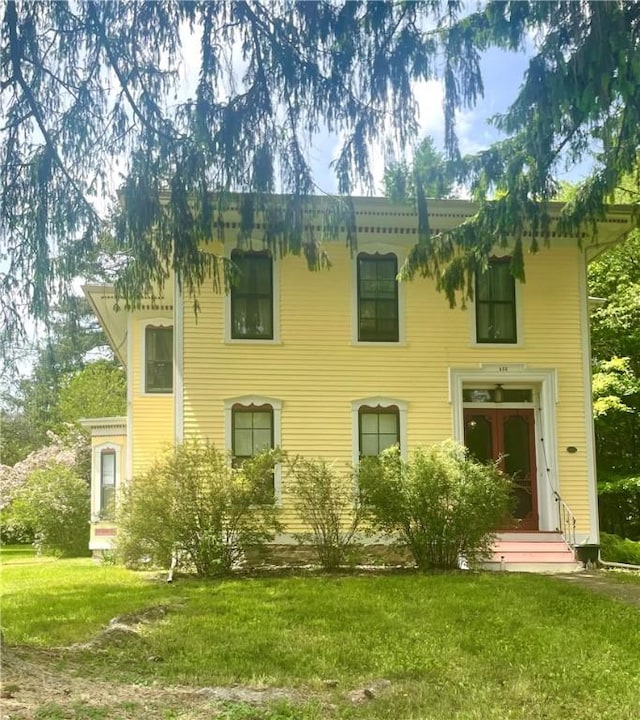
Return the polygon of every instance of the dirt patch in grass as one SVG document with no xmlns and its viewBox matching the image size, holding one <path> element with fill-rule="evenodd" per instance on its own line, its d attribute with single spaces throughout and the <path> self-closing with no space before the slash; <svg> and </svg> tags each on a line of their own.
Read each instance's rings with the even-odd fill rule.
<svg viewBox="0 0 640 720">
<path fill-rule="evenodd" d="M 595 570 L 554 576 L 560 579 L 584 587 L 596 593 L 622 601 L 628 604 L 640 607 L 640 583 L 625 582 L 623 578 L 616 578 L 617 572 L 606 570 Z M 637 574 L 640 581 L 640 573 Z"/>
<path fill-rule="evenodd" d="M 289 688 L 255 687 L 236 685 L 228 687 L 204 687 L 170 686 L 152 681 L 144 684 L 110 683 L 89 678 L 73 658 L 76 651 L 99 650 L 107 645 L 123 647 L 141 638 L 140 630 L 144 625 L 158 620 L 178 608 L 174 605 L 165 605 L 115 617 L 88 642 L 66 647 L 43 649 L 3 646 L 2 651 L 2 681 L 0 689 L 0 720 L 126 720 L 137 718 L 152 720 L 202 720 L 220 716 L 258 719 L 264 716 L 257 710 L 278 701 L 300 706 L 314 699 L 312 694 Z M 256 707 L 255 714 L 230 714 L 229 706 Z M 55 669 L 63 662 L 65 670 Z"/>
<path fill-rule="evenodd" d="M 58 671 L 54 668 L 65 651 L 46 651 L 29 648 L 4 648 L 2 660 L 2 689 L 0 695 L 0 720 L 98 720 L 102 718 L 110 720 L 126 720 L 141 718 L 152 720 L 201 720 L 218 717 L 237 717 L 229 713 L 229 705 L 252 706 L 256 708 L 255 714 L 238 714 L 239 717 L 263 718 L 260 708 L 267 708 L 271 703 L 284 702 L 293 705 L 303 705 L 315 699 L 311 694 L 288 688 L 266 688 L 242 686 L 197 688 L 184 686 L 169 686 L 153 683 L 144 685 L 102 682 L 82 676 L 80 667 L 76 672 Z"/>
</svg>

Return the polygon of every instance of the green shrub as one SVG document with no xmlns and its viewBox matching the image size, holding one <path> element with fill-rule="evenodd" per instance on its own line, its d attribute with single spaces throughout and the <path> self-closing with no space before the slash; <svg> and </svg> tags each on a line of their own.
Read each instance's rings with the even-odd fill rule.
<svg viewBox="0 0 640 720">
<path fill-rule="evenodd" d="M 464 447 L 450 440 L 423 450 L 417 450 L 408 461 L 403 461 L 397 448 L 386 450 L 378 458 L 364 458 L 359 466 L 358 479 L 362 500 L 367 510 L 373 529 L 397 535 L 399 543 L 408 547 L 419 569 L 439 568 L 446 569 L 457 568 L 461 557 L 471 564 L 489 556 L 495 529 L 505 522 L 511 506 L 511 484 L 494 465 L 482 465 L 470 459 Z"/>
<path fill-rule="evenodd" d="M 620 535 L 635 540 L 640 540 L 640 476 L 618 477 L 611 476 L 598 481 L 598 492 L 600 523 L 602 530 L 609 534 Z"/>
<path fill-rule="evenodd" d="M 623 538 L 617 535 L 602 532 L 601 535 L 601 544 L 600 553 L 602 560 L 609 562 L 616 562 L 640 566 L 640 542 L 635 542 L 631 540 Z"/>
<path fill-rule="evenodd" d="M 210 445 L 194 441 L 178 446 L 145 473 L 135 477 L 129 486 L 124 489 L 118 515 L 118 553 L 125 563 L 135 565 L 145 556 L 154 564 L 167 567 L 175 553 L 182 565 L 193 566 L 198 575 L 211 576 L 230 572 L 243 557 L 246 547 L 264 545 L 279 529 L 272 480 L 276 454 L 264 453 L 246 461 L 238 468 L 231 467 L 227 456 Z"/>
<path fill-rule="evenodd" d="M 79 478 L 70 468 L 60 464 L 32 472 L 17 493 L 11 507 L 12 518 L 22 526 L 32 528 L 34 533 L 34 545 L 38 552 L 66 557 L 84 556 L 88 554 L 89 534 L 90 493 L 87 482 Z"/>
<path fill-rule="evenodd" d="M 357 502 L 351 473 L 338 474 L 325 460 L 297 458 L 289 466 L 288 475 L 291 480 L 289 488 L 293 496 L 293 504 L 301 520 L 311 528 L 310 532 L 295 534 L 299 542 L 313 546 L 319 562 L 325 570 L 332 571 L 346 564 L 361 517 L 361 508 Z"/>
</svg>

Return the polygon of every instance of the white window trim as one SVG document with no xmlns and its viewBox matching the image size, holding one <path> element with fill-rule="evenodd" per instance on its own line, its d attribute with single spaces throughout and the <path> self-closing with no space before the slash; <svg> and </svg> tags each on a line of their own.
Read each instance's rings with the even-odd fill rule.
<svg viewBox="0 0 640 720">
<path fill-rule="evenodd" d="M 92 462 L 91 505 L 90 510 L 92 523 L 103 522 L 114 522 L 115 518 L 104 519 L 101 514 L 102 510 L 101 505 L 101 472 L 102 466 L 101 462 L 102 452 L 115 452 L 115 478 L 114 489 L 117 505 L 121 478 L 121 455 L 122 449 L 121 445 L 110 442 L 105 442 L 94 447 L 92 453 Z"/>
<path fill-rule="evenodd" d="M 273 322 L 273 338 L 269 339 L 251 339 L 233 338 L 231 331 L 231 290 L 225 293 L 224 310 L 224 344 L 270 345 L 281 344 L 280 329 L 280 262 L 276 255 L 269 249 L 269 252 L 272 260 Z M 232 251 L 238 249 L 235 245 L 233 246 L 225 246 L 224 253 L 225 257 L 230 259 Z M 258 252 L 265 251 L 264 247 L 255 248 L 251 246 L 242 249 L 242 250 Z"/>
<path fill-rule="evenodd" d="M 173 396 L 176 386 L 176 354 L 175 350 L 176 346 L 176 332 L 173 318 L 166 317 L 146 318 L 140 322 L 140 355 L 141 359 L 140 372 L 139 395 L 147 397 L 164 397 Z M 164 328 L 171 328 L 173 332 L 173 350 L 172 355 L 173 377 L 173 390 L 170 392 L 146 392 L 146 329 L 150 326 Z"/>
<path fill-rule="evenodd" d="M 517 341 L 514 343 L 500 343 L 478 342 L 477 337 L 476 291 L 477 287 L 475 277 L 474 279 L 474 294 L 473 298 L 469 303 L 469 308 L 471 312 L 470 329 L 470 345 L 475 348 L 495 349 L 519 348 L 524 346 L 523 297 L 523 283 L 514 277 L 516 321 L 516 337 Z M 509 253 L 500 255 L 496 253 L 491 255 L 498 260 L 507 257 L 511 257 Z"/>
<path fill-rule="evenodd" d="M 396 256 L 398 272 L 403 265 L 405 258 L 405 253 L 400 251 L 399 247 L 391 247 L 387 244 L 379 243 L 367 243 L 354 254 L 351 263 L 351 345 L 361 347 L 400 347 L 406 345 L 405 302 L 405 283 L 397 280 L 398 292 L 398 341 L 362 341 L 358 339 L 358 267 L 357 260 L 359 254 L 373 255 L 377 253 L 382 255 L 392 253 Z"/>
<path fill-rule="evenodd" d="M 552 368 L 534 368 L 521 364 L 510 364 L 500 365 L 489 364 L 474 368 L 449 368 L 449 400 L 452 410 L 453 439 L 464 445 L 464 408 L 469 406 L 463 403 L 463 389 L 465 385 L 494 384 L 528 386 L 534 388 L 533 401 L 535 432 L 537 479 L 539 526 L 540 531 L 554 531 L 557 527 L 557 506 L 553 494 L 554 490 L 560 494 L 558 471 L 558 457 L 556 407 L 558 401 L 557 370 Z M 502 403 L 500 407 L 508 408 L 517 404 Z M 544 457 L 541 451 L 544 444 Z M 499 407 L 494 403 L 491 407 Z M 549 475 L 545 475 L 547 467 Z"/>
<path fill-rule="evenodd" d="M 359 412 L 362 407 L 370 407 L 375 408 L 379 406 L 383 408 L 388 408 L 394 406 L 398 408 L 399 414 L 399 430 L 400 452 L 402 457 L 406 459 L 408 455 L 407 436 L 407 412 L 408 406 L 407 402 L 389 397 L 377 396 L 370 397 L 353 400 L 351 404 L 352 410 L 352 462 L 354 467 L 358 465 L 360 460 L 359 447 Z"/>
<path fill-rule="evenodd" d="M 224 414 L 225 448 L 231 454 L 233 450 L 233 406 L 238 405 L 248 407 L 253 405 L 255 406 L 270 405 L 273 411 L 273 440 L 274 448 L 280 448 L 282 444 L 281 420 L 282 412 L 282 401 L 274 398 L 256 395 L 245 395 L 224 400 Z M 276 505 L 280 507 L 282 503 L 282 470 L 281 465 L 277 464 L 274 469 L 274 490 Z"/>
</svg>

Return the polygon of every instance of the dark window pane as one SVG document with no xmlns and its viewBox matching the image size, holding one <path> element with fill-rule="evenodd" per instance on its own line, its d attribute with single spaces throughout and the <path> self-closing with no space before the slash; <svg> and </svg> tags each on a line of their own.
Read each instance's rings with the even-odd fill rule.
<svg viewBox="0 0 640 720">
<path fill-rule="evenodd" d="M 173 389 L 173 327 L 161 327 L 147 326 L 145 332 L 145 392 L 150 393 L 171 393 Z"/>
<path fill-rule="evenodd" d="M 471 455 L 478 461 L 484 463 L 491 462 L 493 458 L 492 429 L 492 422 L 488 417 L 481 415 L 468 416 L 465 420 L 465 445 L 468 449 Z"/>
<path fill-rule="evenodd" d="M 498 402 L 504 403 L 509 402 L 514 402 L 531 403 L 533 398 L 531 389 L 500 388 L 500 398 L 496 398 L 496 390 L 492 388 L 483 389 L 473 388 L 463 389 L 463 400 L 465 403 Z"/>
<path fill-rule="evenodd" d="M 269 254 L 252 252 L 242 253 L 234 250 L 231 257 L 237 267 L 238 275 L 231 291 L 231 328 L 232 338 L 243 339 L 273 339 L 273 289 L 272 260 Z"/>
<path fill-rule="evenodd" d="M 482 343 L 517 343 L 515 295 L 515 281 L 510 272 L 508 262 L 500 261 L 495 261 L 490 263 L 489 267 L 485 273 L 477 276 L 476 283 L 476 341 Z"/>
<path fill-rule="evenodd" d="M 373 255 L 359 254 L 358 259 L 358 339 L 362 341 L 397 341 L 399 337 L 398 320 L 398 290 L 396 278 L 397 272 L 397 259 L 394 254 L 384 255 Z"/>
</svg>

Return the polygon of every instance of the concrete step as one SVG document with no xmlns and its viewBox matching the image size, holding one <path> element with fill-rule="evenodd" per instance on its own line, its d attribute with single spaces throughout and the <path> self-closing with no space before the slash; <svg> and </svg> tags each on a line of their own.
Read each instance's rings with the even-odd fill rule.
<svg viewBox="0 0 640 720">
<path fill-rule="evenodd" d="M 514 531 L 512 532 L 504 532 L 498 533 L 497 538 L 498 541 L 515 541 L 538 542 L 565 542 L 562 536 L 559 532 L 551 531 Z"/>
<path fill-rule="evenodd" d="M 566 573 L 579 572 L 584 569 L 582 564 L 574 561 L 569 563 L 560 562 L 552 563 L 547 562 L 527 563 L 523 562 L 509 563 L 501 563 L 489 561 L 483 564 L 483 569 L 491 571 L 522 572 L 527 572 L 545 574 L 562 574 Z"/>
<path fill-rule="evenodd" d="M 574 553 L 559 533 L 542 532 L 500 533 L 494 544 L 492 556 L 484 565 L 485 569 L 527 572 L 569 572 L 581 569 L 582 565 L 576 561 Z"/>
<path fill-rule="evenodd" d="M 527 551 L 531 551 L 549 553 L 569 553 L 573 556 L 572 552 L 564 542 L 533 542 L 515 541 L 511 542 L 499 541 L 492 546 L 494 554 L 504 553 L 505 552 L 509 553 Z"/>
</svg>

